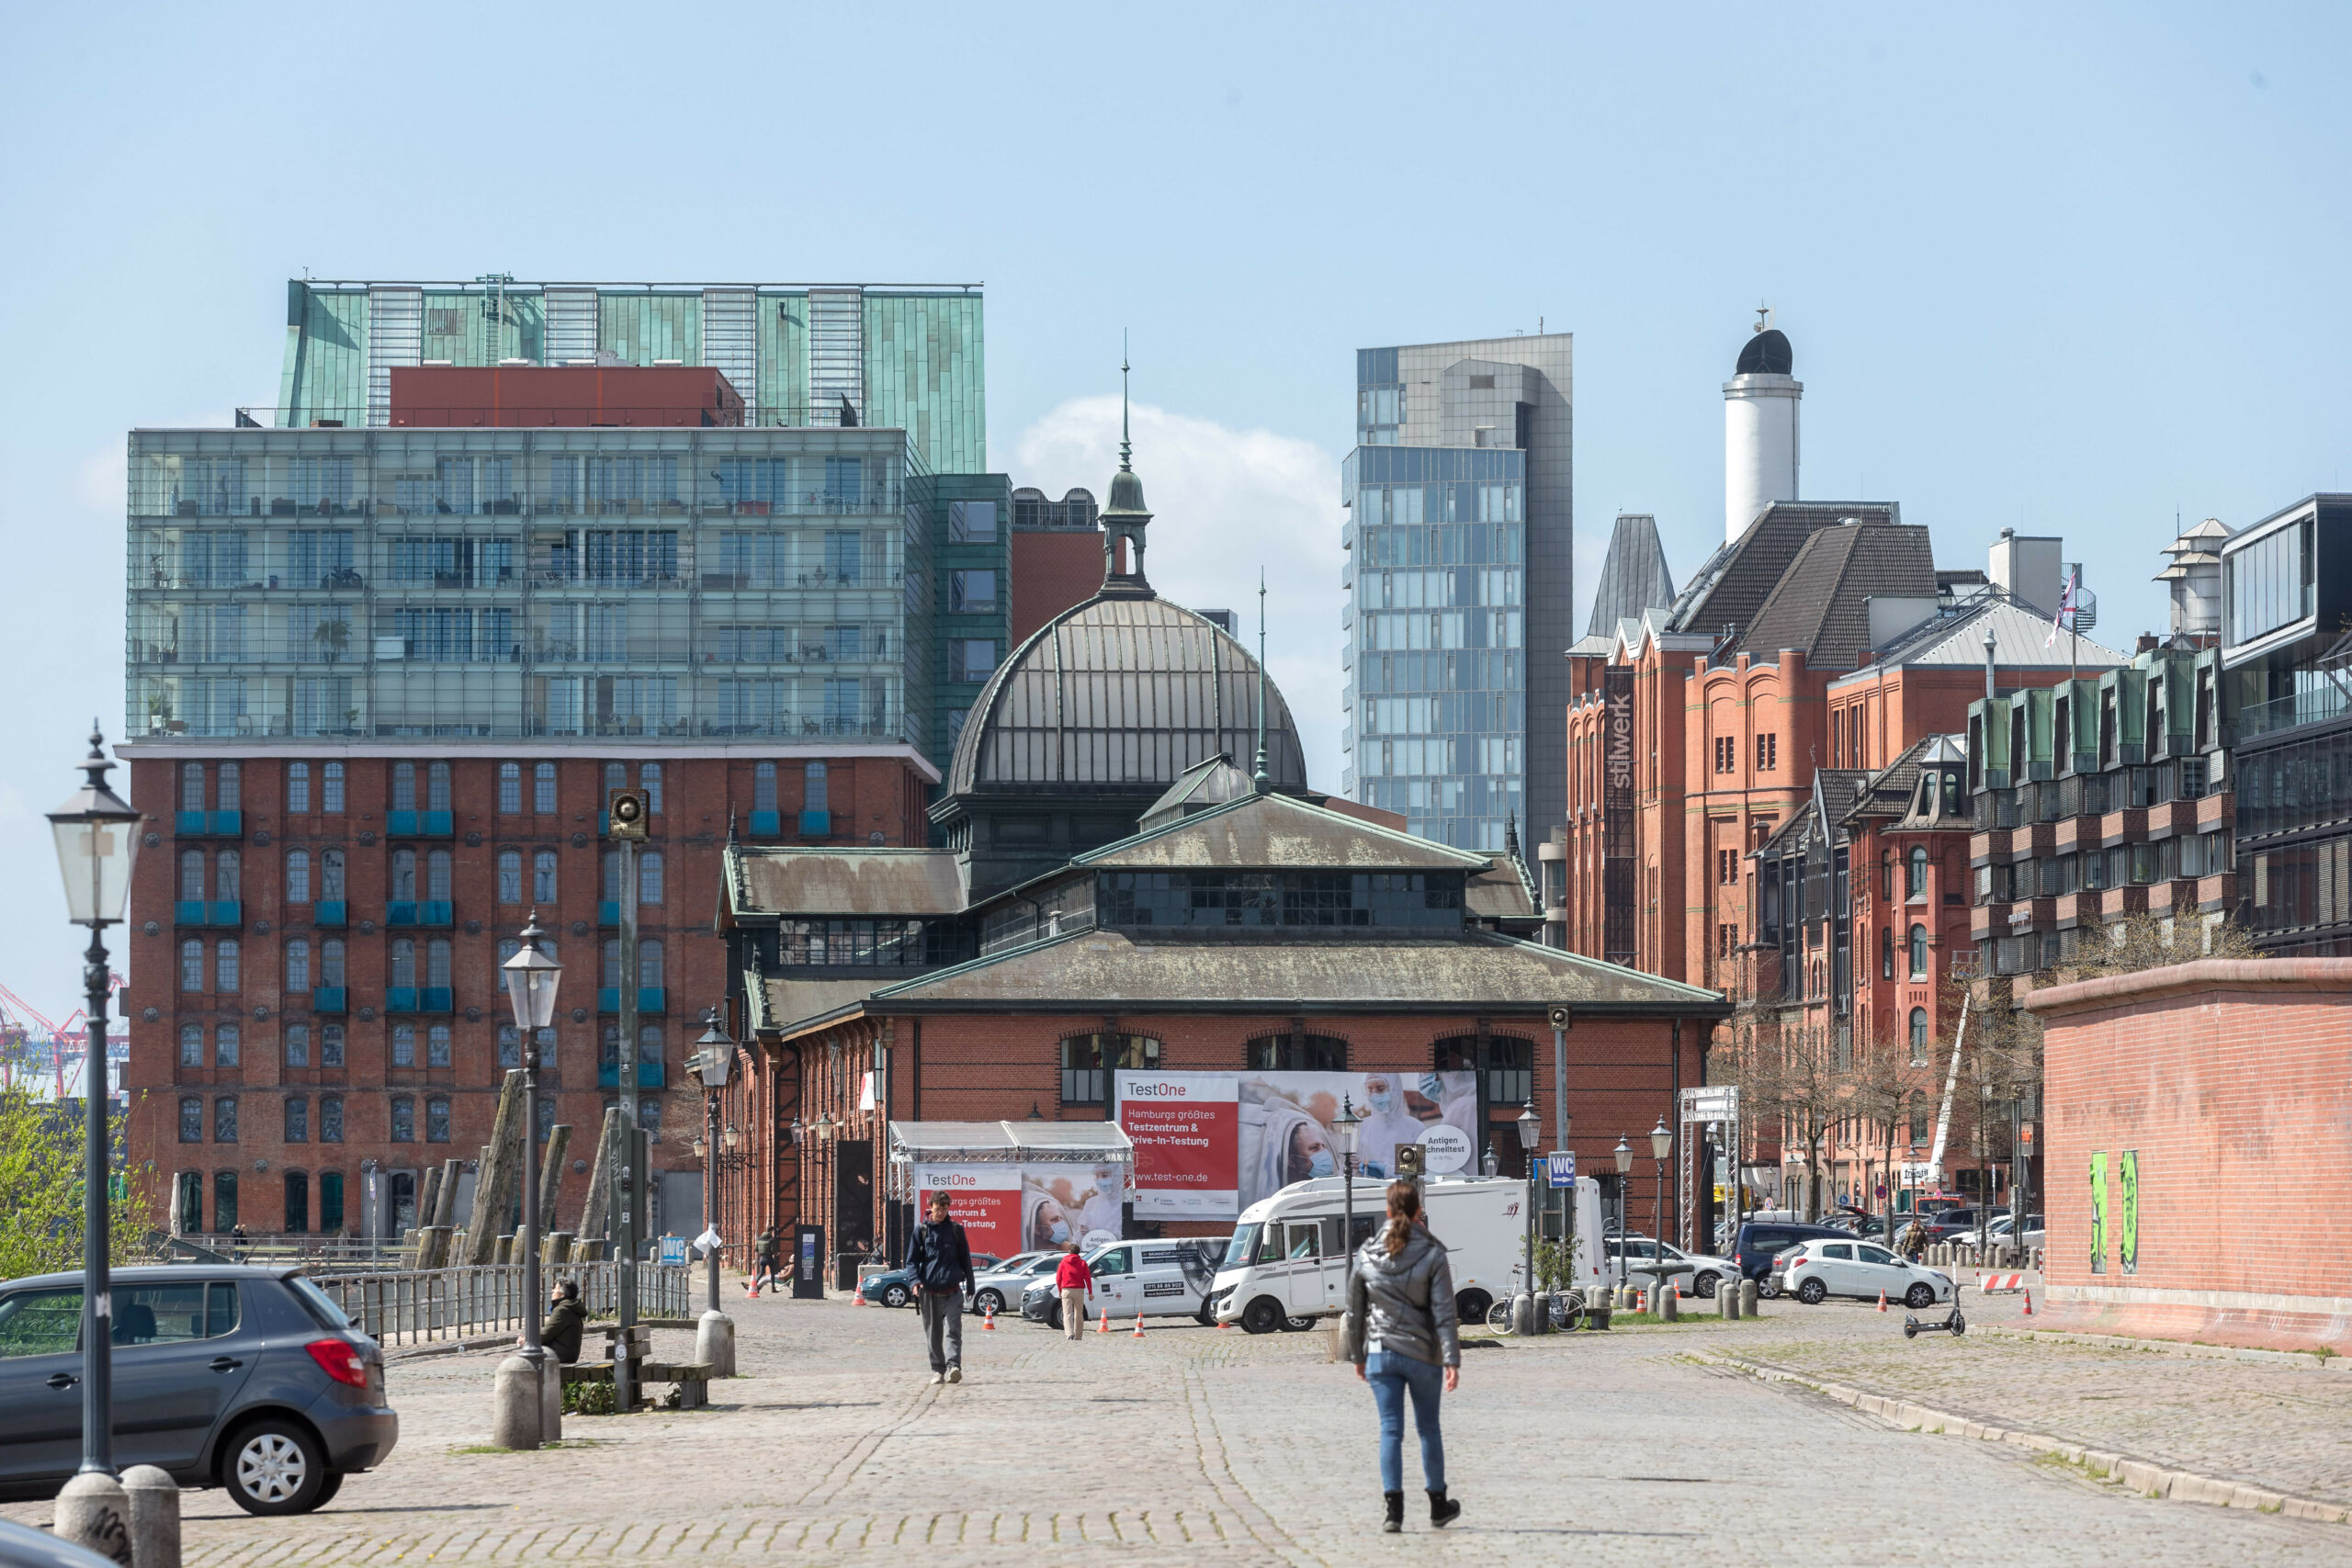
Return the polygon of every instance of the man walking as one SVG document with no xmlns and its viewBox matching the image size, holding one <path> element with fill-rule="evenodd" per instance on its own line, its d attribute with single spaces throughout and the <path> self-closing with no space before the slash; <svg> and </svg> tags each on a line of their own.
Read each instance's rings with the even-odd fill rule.
<svg viewBox="0 0 2352 1568">
<path fill-rule="evenodd" d="M 1082 1336 L 1085 1302 L 1092 1296 L 1092 1278 L 1091 1269 L 1080 1252 L 1080 1242 L 1072 1240 L 1066 1244 L 1065 1254 L 1057 1266 L 1057 1285 L 1058 1289 L 1066 1334 L 1071 1341 L 1080 1341 Z"/>
<path fill-rule="evenodd" d="M 968 1242 L 964 1228 L 951 1218 L 948 1194 L 939 1191 L 931 1198 L 928 1222 L 917 1227 L 904 1264 L 910 1277 L 927 1341 L 933 1384 L 961 1382 L 961 1340 L 964 1293 L 973 1287 L 973 1272 Z"/>
</svg>

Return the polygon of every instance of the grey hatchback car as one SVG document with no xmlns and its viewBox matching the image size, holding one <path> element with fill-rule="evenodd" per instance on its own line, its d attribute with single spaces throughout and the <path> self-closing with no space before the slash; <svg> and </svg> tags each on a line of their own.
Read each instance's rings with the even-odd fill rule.
<svg viewBox="0 0 2352 1568">
<path fill-rule="evenodd" d="M 334 1497 L 346 1474 L 372 1469 L 391 1453 L 399 1419 L 387 1402 L 381 1348 L 353 1326 L 328 1295 L 294 1268 L 176 1265 L 124 1268 L 111 1274 L 115 1462 L 160 1466 L 187 1486 L 221 1486 L 248 1513 L 268 1516 L 307 1513 Z M 0 1283 L 0 1499 L 51 1497 L 79 1467 L 82 1427 L 80 1327 L 84 1292 L 78 1271 Z"/>
</svg>

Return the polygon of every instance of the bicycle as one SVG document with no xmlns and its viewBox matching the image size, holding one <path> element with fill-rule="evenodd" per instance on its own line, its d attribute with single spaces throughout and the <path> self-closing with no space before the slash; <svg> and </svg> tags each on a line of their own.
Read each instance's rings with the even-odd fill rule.
<svg viewBox="0 0 2352 1568">
<path fill-rule="evenodd" d="M 1571 1290 L 1549 1295 L 1551 1326 L 1555 1332 L 1571 1332 L 1587 1309 L 1581 1292 Z M 1515 1333 L 1515 1294 L 1494 1303 L 1487 1314 L 1486 1323 L 1488 1328 L 1505 1336 Z"/>
</svg>

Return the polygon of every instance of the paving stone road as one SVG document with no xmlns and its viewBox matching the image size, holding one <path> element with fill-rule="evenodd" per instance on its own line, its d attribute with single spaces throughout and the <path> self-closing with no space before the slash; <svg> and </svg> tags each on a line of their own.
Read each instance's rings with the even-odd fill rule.
<svg viewBox="0 0 2352 1568">
<path fill-rule="evenodd" d="M 713 1409 L 568 1420 L 566 1446 L 532 1454 L 481 1452 L 494 1354 L 401 1361 L 390 1376 L 403 1438 L 385 1470 L 352 1481 L 330 1507 L 300 1520 L 250 1520 L 216 1491 L 185 1495 L 187 1563 L 198 1566 L 782 1556 L 831 1562 L 884 1551 L 939 1563 L 1127 1562 L 1353 1563 L 1385 1552 L 1444 1562 L 1641 1562 L 1719 1557 L 1806 1563 L 2341 1564 L 2352 1561 L 2352 1527 L 2141 1497 L 1999 1445 L 1901 1431 L 1825 1399 L 1704 1361 L 1711 1351 L 1821 1361 L 1851 1383 L 1908 1371 L 1959 1401 L 1981 1368 L 1997 1367 L 2005 1397 L 2043 1365 L 2086 1359 L 1987 1338 L 1899 1340 L 1899 1315 L 1784 1304 L 1762 1320 L 1498 1343 L 1467 1351 L 1463 1392 L 1446 1402 L 1450 1471 L 1464 1518 L 1441 1535 L 1413 1508 L 1401 1540 L 1378 1534 L 1371 1400 L 1317 1333 L 1256 1337 L 1180 1324 L 1069 1342 L 1018 1321 L 967 1335 L 967 1382 L 928 1385 L 913 1313 L 737 1296 L 743 1379 L 715 1386 Z M 2214 1366 L 2135 1358 L 2141 1393 L 2173 1400 Z M 2278 1371 L 2312 1395 L 2343 1375 Z M 684 1355 L 688 1336 L 658 1333 L 656 1355 Z M 47 1523 L 44 1503 L 0 1510 L 25 1522 Z M 2218 1389 L 2247 1374 L 2222 1363 Z"/>
</svg>

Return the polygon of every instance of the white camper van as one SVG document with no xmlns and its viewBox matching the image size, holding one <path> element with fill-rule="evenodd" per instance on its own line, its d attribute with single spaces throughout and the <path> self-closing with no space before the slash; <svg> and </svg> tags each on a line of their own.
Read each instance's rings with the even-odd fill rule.
<svg viewBox="0 0 2352 1568">
<path fill-rule="evenodd" d="M 1212 1288 L 1211 1312 L 1219 1321 L 1238 1321 L 1249 1333 L 1269 1333 L 1294 1320 L 1345 1312 L 1345 1255 L 1385 1224 L 1386 1181 L 1359 1179 L 1354 1183 L 1354 1234 L 1347 1247 L 1341 1244 L 1345 1194 L 1339 1178 L 1294 1183 L 1244 1211 Z M 1476 1179 L 1464 1180 L 1431 1179 L 1424 1186 L 1424 1223 L 1447 1249 L 1459 1316 L 1465 1325 L 1480 1323 L 1494 1302 L 1520 1290 L 1525 1248 L 1527 1185 L 1517 1179 Z M 1602 1232 L 1598 1183 L 1587 1177 L 1577 1183 L 1573 1287 L 1589 1290 L 1602 1282 L 1595 1245 Z"/>
</svg>

